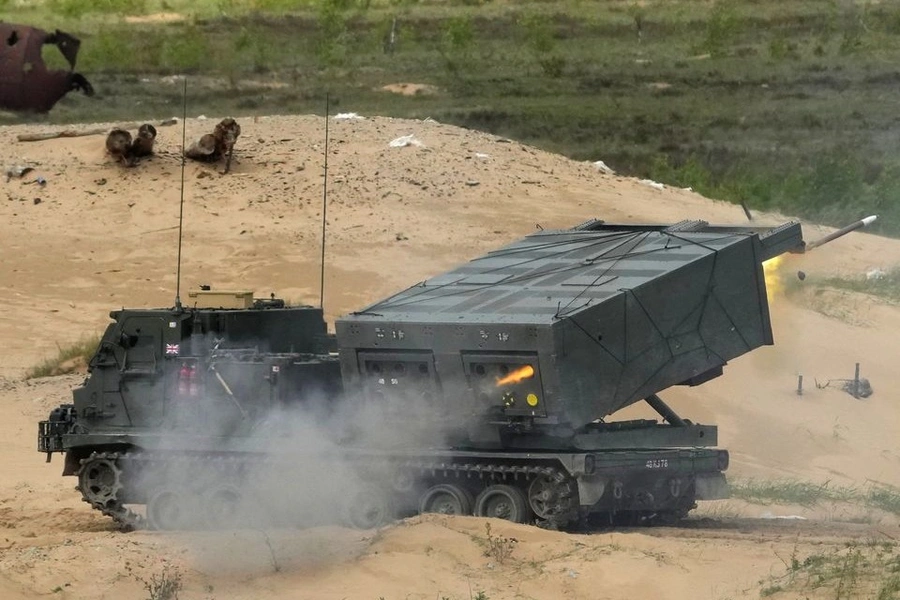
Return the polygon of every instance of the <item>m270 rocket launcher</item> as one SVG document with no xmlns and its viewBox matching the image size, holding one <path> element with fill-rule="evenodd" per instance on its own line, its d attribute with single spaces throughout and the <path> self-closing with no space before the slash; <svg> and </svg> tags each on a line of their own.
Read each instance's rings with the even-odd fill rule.
<svg viewBox="0 0 900 600">
<path fill-rule="evenodd" d="M 592 220 L 570 229 L 537 232 L 337 320 L 335 335 L 328 334 L 321 307 L 288 307 L 278 300 L 256 301 L 248 292 L 237 305 L 205 293 L 192 307 L 115 310 L 82 386 L 38 428 L 38 450 L 65 453 L 64 474 L 76 476 L 84 500 L 125 527 L 176 529 L 254 523 L 263 507 L 303 522 L 302 512 L 281 487 L 266 489 L 265 464 L 277 465 L 280 481 L 309 481 L 307 468 L 338 457 L 346 467 L 333 486 L 311 485 L 354 526 L 375 528 L 393 515 L 426 512 L 494 517 L 568 528 L 592 519 L 665 522 L 685 516 L 700 501 L 727 497 L 728 452 L 717 447 L 717 427 L 683 420 L 657 394 L 674 385 L 698 385 L 720 375 L 726 362 L 773 341 L 763 263 L 781 254 L 817 247 L 873 220 L 869 218 L 805 247 L 798 222 L 770 228 L 715 226 L 699 220 L 662 225 L 615 225 Z M 334 444 L 298 449 L 289 430 L 274 447 L 268 417 L 291 408 L 318 419 Z M 613 420 L 614 413 L 643 400 L 663 419 Z M 376 435 L 367 437 L 364 425 L 373 422 Z"/>
</svg>

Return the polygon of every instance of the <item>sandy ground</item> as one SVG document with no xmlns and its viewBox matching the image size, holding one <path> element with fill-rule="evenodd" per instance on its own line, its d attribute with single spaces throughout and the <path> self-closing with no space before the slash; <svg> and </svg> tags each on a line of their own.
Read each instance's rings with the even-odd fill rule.
<svg viewBox="0 0 900 600">
<path fill-rule="evenodd" d="M 104 152 L 103 135 L 17 143 L 16 134 L 46 132 L 48 125 L 0 128 L 2 165 L 31 164 L 36 170 L 6 182 L 0 204 L 0 275 L 6 306 L 0 313 L 0 414 L 6 433 L 0 440 L 0 598 L 138 598 L 150 595 L 144 583 L 167 568 L 182 575 L 184 599 L 354 598 L 519 598 L 757 598 L 765 582 L 786 572 L 786 557 L 807 555 L 855 540 L 898 539 L 897 521 L 861 507 L 814 508 L 748 505 L 733 501 L 705 504 L 691 526 L 572 535 L 494 521 L 493 533 L 518 540 L 511 556 L 502 562 L 485 553 L 485 519 L 420 517 L 372 533 L 332 528 L 303 531 L 244 531 L 201 534 L 120 533 L 80 501 L 72 479 L 59 477 L 60 464 L 45 465 L 35 450 L 36 422 L 67 397 L 78 375 L 23 382 L 25 368 L 105 326 L 110 308 L 172 306 L 175 296 L 181 128 L 160 126 L 156 156 L 128 170 L 113 162 Z M 504 139 L 431 122 L 372 118 L 332 121 L 329 147 L 325 303 L 328 320 L 536 229 L 570 226 L 593 216 L 612 222 L 668 222 L 700 218 L 716 223 L 746 223 L 741 209 L 682 190 L 657 188 Z M 668 391 L 664 396 L 686 418 L 720 425 L 719 442 L 732 452 L 732 476 L 798 479 L 864 488 L 875 481 L 900 486 L 900 407 L 897 402 L 899 308 L 866 296 L 814 290 L 814 281 L 831 275 L 852 276 L 900 264 L 900 241 L 855 233 L 807 255 L 786 257 L 780 272 L 788 281 L 802 268 L 809 290 L 771 299 L 776 344 L 735 360 L 722 377 L 698 388 Z M 185 173 L 182 297 L 203 283 L 318 304 L 324 121 L 314 116 L 244 119 L 231 174 L 213 166 L 188 163 Z M 833 387 L 817 389 L 813 382 L 850 377 L 857 361 L 876 393 L 860 401 Z M 215 120 L 189 120 L 188 140 L 212 129 Z M 804 223 L 807 240 L 819 238 L 829 230 Z M 388 142 L 410 134 L 419 143 L 393 148 Z M 756 215 L 757 222 L 771 224 L 787 219 L 776 215 Z M 767 516 L 803 515 L 812 520 L 760 519 Z M 796 395 L 797 374 L 804 373 L 806 393 Z M 835 597 L 819 590 L 805 590 L 803 595 Z"/>
</svg>

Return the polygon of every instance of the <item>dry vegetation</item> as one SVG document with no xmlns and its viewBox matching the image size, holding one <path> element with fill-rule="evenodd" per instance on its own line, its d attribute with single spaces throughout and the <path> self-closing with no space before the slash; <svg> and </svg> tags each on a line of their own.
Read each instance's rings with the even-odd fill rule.
<svg viewBox="0 0 900 600">
<path fill-rule="evenodd" d="M 64 346 L 57 344 L 58 350 L 56 356 L 50 357 L 31 367 L 26 374 L 26 378 L 30 379 L 67 374 L 75 372 L 84 372 L 91 358 L 96 351 L 100 341 L 99 335 L 86 336 L 72 344 Z"/>
</svg>

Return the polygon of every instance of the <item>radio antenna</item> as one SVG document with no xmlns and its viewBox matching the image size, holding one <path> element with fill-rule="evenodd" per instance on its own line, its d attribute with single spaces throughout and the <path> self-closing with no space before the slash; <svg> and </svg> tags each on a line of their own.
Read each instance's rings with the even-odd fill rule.
<svg viewBox="0 0 900 600">
<path fill-rule="evenodd" d="M 180 296 L 181 265 L 182 253 L 183 225 L 184 189 L 185 185 L 186 135 L 187 77 L 185 74 L 183 81 L 183 109 L 182 132 L 181 172 L 180 199 L 178 229 L 177 263 L 175 309 L 180 312 L 182 308 Z"/>
<path fill-rule="evenodd" d="M 327 191 L 328 154 L 329 142 L 329 96 L 326 91 L 325 98 L 325 131 L 324 154 L 324 174 L 323 189 L 322 212 L 322 230 L 321 253 L 320 288 L 320 308 L 324 307 L 325 256 L 326 240 Z"/>
</svg>

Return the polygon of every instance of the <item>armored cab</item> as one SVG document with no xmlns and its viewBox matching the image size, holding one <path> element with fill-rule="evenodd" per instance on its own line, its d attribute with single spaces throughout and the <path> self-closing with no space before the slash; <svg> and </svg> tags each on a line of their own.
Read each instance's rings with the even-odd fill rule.
<svg viewBox="0 0 900 600">
<path fill-rule="evenodd" d="M 82 386 L 73 391 L 73 404 L 59 407 L 42 426 L 39 447 L 46 452 L 67 451 L 66 475 L 76 472 L 79 461 L 92 451 L 129 449 L 180 448 L 195 450 L 229 450 L 223 440 L 240 441 L 270 410 L 290 403 L 332 399 L 340 393 L 341 383 L 337 359 L 329 354 L 335 342 L 328 334 L 321 307 L 288 307 L 279 299 L 254 300 L 250 292 L 203 291 L 190 293 L 193 306 L 164 309 L 133 309 L 112 311 L 110 322 L 89 365 L 89 374 Z"/>
<path fill-rule="evenodd" d="M 773 229 L 711 226 L 704 221 L 687 221 L 672 225 L 609 225 L 592 220 L 570 230 L 538 232 L 338 320 L 336 329 L 345 385 L 362 389 L 369 402 L 389 406 L 398 413 L 420 414 L 424 407 L 441 419 L 467 429 L 473 443 L 502 444 L 534 435 L 567 438 L 597 430 L 594 423 L 639 400 L 647 399 L 672 422 L 678 418 L 654 395 L 672 385 L 696 385 L 719 375 L 727 361 L 773 341 L 762 262 L 786 251 L 802 249 L 800 225 L 792 222 Z M 714 443 L 714 430 L 695 429 L 696 443 Z"/>
</svg>

